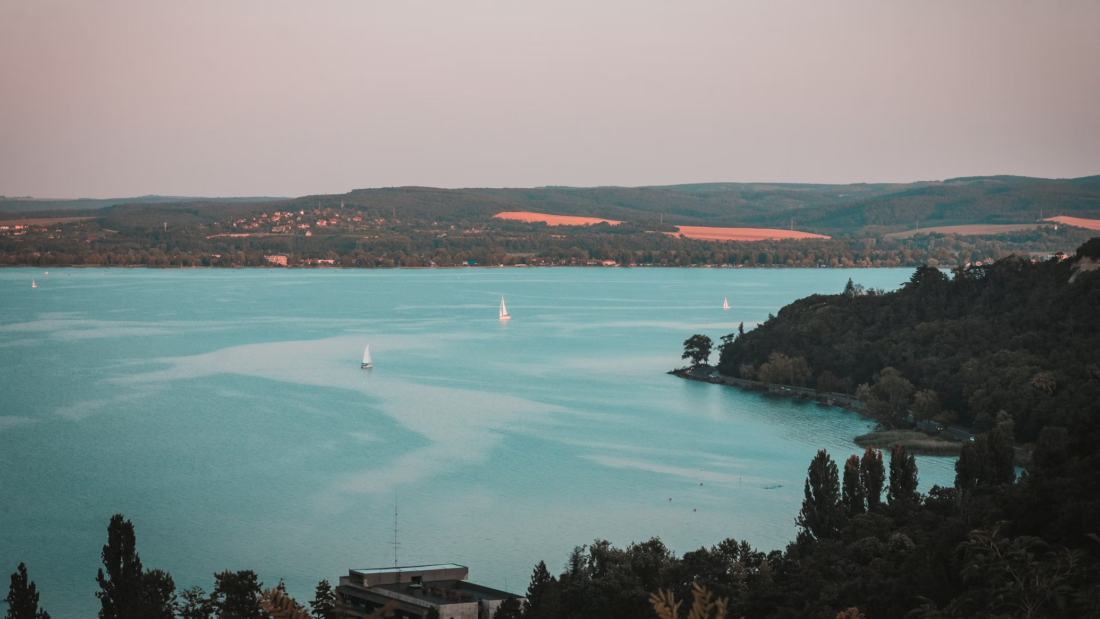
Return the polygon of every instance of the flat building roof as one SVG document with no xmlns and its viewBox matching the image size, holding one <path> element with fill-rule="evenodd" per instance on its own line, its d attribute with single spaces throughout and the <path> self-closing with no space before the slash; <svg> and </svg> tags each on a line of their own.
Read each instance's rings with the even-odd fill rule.
<svg viewBox="0 0 1100 619">
<path fill-rule="evenodd" d="M 440 564 L 378 568 L 356 569 L 349 570 L 352 572 L 362 574 L 379 574 L 412 571 L 446 570 L 455 569 L 469 569 L 465 566 L 451 563 L 446 564 Z"/>
</svg>

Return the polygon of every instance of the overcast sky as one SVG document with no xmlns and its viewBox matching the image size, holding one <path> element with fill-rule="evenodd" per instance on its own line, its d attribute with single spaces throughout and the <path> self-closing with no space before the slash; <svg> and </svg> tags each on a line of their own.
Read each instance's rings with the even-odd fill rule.
<svg viewBox="0 0 1100 619">
<path fill-rule="evenodd" d="M 224 196 L 336 193 L 356 188 L 407 185 L 443 186 L 640 185 L 719 181 L 848 182 L 908 181 L 991 174 L 1069 177 L 1100 174 L 1100 3 L 1095 0 L 736 1 L 560 0 L 544 1 L 290 0 L 0 0 L 0 194 L 45 197 L 116 197 L 146 194 Z"/>
</svg>

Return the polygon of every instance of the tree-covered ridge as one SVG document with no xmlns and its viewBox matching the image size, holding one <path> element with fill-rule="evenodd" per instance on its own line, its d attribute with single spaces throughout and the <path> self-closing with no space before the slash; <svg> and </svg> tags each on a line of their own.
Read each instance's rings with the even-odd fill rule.
<svg viewBox="0 0 1100 619">
<path fill-rule="evenodd" d="M 325 196 L 325 200 L 294 201 L 292 211 L 282 204 L 217 204 L 121 205 L 98 211 L 94 219 L 29 225 L 0 219 L 0 265 L 69 266 L 268 266 L 264 256 L 286 255 L 288 267 L 315 264 L 317 260 L 345 267 L 372 268 L 446 266 L 475 264 L 584 265 L 591 261 L 611 261 L 619 265 L 786 267 L 893 267 L 926 264 L 946 266 L 998 259 L 1013 253 L 1052 253 L 1069 250 L 1088 239 L 1089 232 L 1077 228 L 1052 226 L 994 236 L 963 237 L 933 233 L 906 240 L 863 236 L 828 239 L 717 242 L 679 238 L 659 231 L 672 226 L 656 222 L 585 226 L 556 226 L 497 219 L 427 218 L 432 213 L 408 214 L 400 208 L 382 210 Z"/>
<path fill-rule="evenodd" d="M 704 183 L 666 186 L 606 187 L 464 188 L 398 187 L 356 190 L 342 195 L 305 196 L 292 199 L 249 198 L 231 199 L 189 199 L 155 196 L 114 200 L 20 201 L 0 199 L 0 212 L 22 210 L 82 211 L 107 206 L 153 203 L 187 202 L 233 208 L 233 201 L 265 202 L 261 208 L 299 210 L 335 200 L 369 210 L 375 217 L 395 212 L 401 218 L 453 223 L 463 220 L 482 222 L 500 211 L 533 211 L 561 215 L 591 216 L 638 223 L 698 226 L 787 228 L 793 217 L 799 230 L 834 235 L 872 227 L 893 231 L 907 229 L 918 221 L 927 226 L 972 223 L 1029 223 L 1038 220 L 1041 211 L 1047 215 L 1074 215 L 1087 218 L 1100 218 L 1100 176 L 1071 179 L 1051 179 L 1005 176 L 990 176 L 904 183 L 809 184 L 805 183 Z"/>
<path fill-rule="evenodd" d="M 878 400 L 887 402 L 893 393 L 901 396 L 894 408 L 929 407 L 928 417 L 937 413 L 983 432 L 993 427 L 998 411 L 1007 411 L 1015 422 L 1017 440 L 1034 443 L 1044 426 L 1066 427 L 1072 435 L 1094 423 L 1100 396 L 1100 271 L 1088 270 L 1100 256 L 1100 239 L 1092 239 L 1070 257 L 1037 262 L 1009 257 L 994 264 L 955 269 L 951 276 L 931 267 L 919 267 L 902 290 L 884 294 L 851 286 L 844 294 L 811 296 L 788 305 L 763 324 L 723 347 L 718 371 L 732 377 L 759 370 L 777 353 L 791 359 L 803 359 L 810 370 L 804 382 L 831 390 L 839 383 L 881 390 Z M 913 396 L 927 390 L 921 403 Z"/>
</svg>

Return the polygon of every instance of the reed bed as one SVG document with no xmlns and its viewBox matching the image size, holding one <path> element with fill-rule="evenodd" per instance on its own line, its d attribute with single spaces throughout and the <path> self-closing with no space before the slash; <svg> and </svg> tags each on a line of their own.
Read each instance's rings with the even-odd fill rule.
<svg viewBox="0 0 1100 619">
<path fill-rule="evenodd" d="M 916 430 L 885 430 L 868 433 L 855 437 L 854 442 L 861 447 L 871 446 L 880 449 L 889 449 L 896 443 L 900 443 L 911 453 L 923 455 L 942 456 L 958 456 L 963 443 L 936 436 L 932 436 Z"/>
</svg>

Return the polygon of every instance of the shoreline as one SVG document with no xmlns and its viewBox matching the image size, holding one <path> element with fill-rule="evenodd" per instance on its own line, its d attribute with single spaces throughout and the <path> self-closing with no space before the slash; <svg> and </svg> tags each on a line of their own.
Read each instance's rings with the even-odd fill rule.
<svg viewBox="0 0 1100 619">
<path fill-rule="evenodd" d="M 855 397 L 844 394 L 828 392 L 819 392 L 813 389 L 775 385 L 769 386 L 762 382 L 723 376 L 713 372 L 702 375 L 686 369 L 675 369 L 667 373 L 683 379 L 739 388 L 746 391 L 776 395 L 816 402 L 820 405 L 838 407 L 857 413 L 863 418 L 877 423 L 877 420 L 867 415 L 865 407 Z M 926 434 L 917 430 L 875 430 L 852 438 L 852 443 L 860 448 L 869 446 L 879 449 L 888 449 L 895 443 L 901 443 L 913 454 L 934 457 L 957 457 L 964 443 Z"/>
<path fill-rule="evenodd" d="M 300 270 L 428 270 L 443 269 L 452 270 L 459 269 L 544 268 L 596 268 L 659 269 L 753 269 L 824 270 L 914 269 L 922 265 L 874 266 L 827 266 L 809 267 L 778 265 L 737 266 L 727 265 L 692 265 L 688 266 L 672 265 L 531 265 L 524 264 L 504 265 L 415 266 L 374 267 L 329 265 L 319 266 L 247 265 L 223 266 L 203 265 L 199 266 L 123 265 L 58 265 L 0 264 L 0 269 L 7 268 L 55 269 L 72 268 L 135 269 L 183 270 L 194 269 L 218 269 L 233 270 L 237 269 Z M 940 270 L 948 270 L 944 267 Z"/>
</svg>

